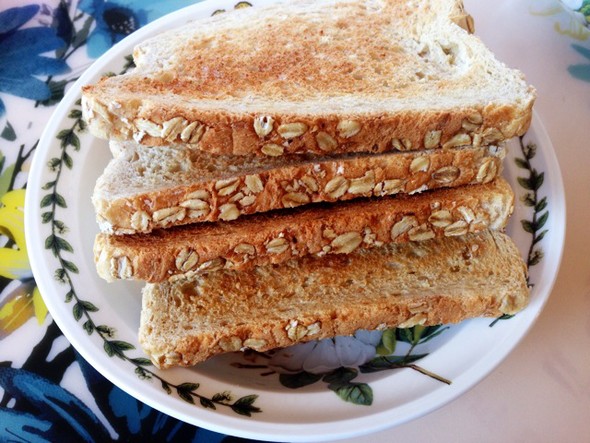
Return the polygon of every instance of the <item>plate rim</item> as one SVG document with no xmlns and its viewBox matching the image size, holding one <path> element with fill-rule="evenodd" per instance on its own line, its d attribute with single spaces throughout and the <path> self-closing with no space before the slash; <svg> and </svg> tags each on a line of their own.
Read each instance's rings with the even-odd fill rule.
<svg viewBox="0 0 590 443">
<path fill-rule="evenodd" d="M 566 208 L 566 197 L 561 173 L 553 145 L 540 118 L 534 112 L 533 123 L 537 138 L 543 138 L 543 152 L 551 179 L 549 183 L 551 194 L 562 198 L 552 200 L 552 213 L 556 217 L 552 228 L 559 241 L 558 254 L 555 261 L 557 266 L 548 286 L 543 286 L 543 297 L 538 298 L 541 303 L 523 333 L 505 351 L 501 358 L 495 359 L 493 365 L 485 365 L 485 371 L 473 374 L 473 367 L 466 372 L 473 375 L 472 380 L 461 383 L 461 389 L 455 389 L 453 395 L 425 409 L 419 407 L 403 419 L 391 423 L 391 409 L 346 420 L 347 428 L 326 432 L 326 426 L 333 428 L 341 422 L 337 421 L 309 424 L 278 424 L 258 419 L 250 421 L 202 409 L 190 416 L 174 408 L 178 398 L 169 397 L 174 403 L 164 401 L 158 404 L 147 394 L 126 383 L 122 386 L 122 380 L 106 369 L 102 361 L 85 348 L 83 340 L 70 331 L 66 321 L 59 316 L 53 316 L 52 302 L 48 303 L 53 319 L 76 350 L 112 383 L 139 400 L 154 408 L 185 422 L 219 432 L 250 438 L 280 440 L 286 437 L 292 441 L 305 441 L 312 437 L 318 441 L 357 436 L 379 431 L 417 418 L 433 411 L 456 399 L 475 386 L 509 356 L 533 327 L 551 293 L 559 272 L 565 244 Z M 229 1 L 221 2 L 204 1 L 181 9 L 152 22 L 113 47 L 91 65 L 69 90 L 54 112 L 42 134 L 29 172 L 25 205 L 25 231 L 32 271 L 42 294 L 55 293 L 54 282 L 44 269 L 45 264 L 41 254 L 30 246 L 43 244 L 39 224 L 39 213 L 38 206 L 41 182 L 34 188 L 36 177 L 41 177 L 47 158 L 41 156 L 50 152 L 56 134 L 67 113 L 78 96 L 80 88 L 121 54 L 123 50 L 152 35 L 160 28 L 179 19 L 186 20 L 186 14 L 194 14 L 212 7 L 234 3 Z M 217 420 L 209 421 L 208 417 L 222 417 L 221 423 Z M 367 426 L 367 419 L 373 420 L 373 426 Z M 261 435 L 261 425 L 268 427 Z M 129 378 L 136 375 L 127 373 L 124 378 Z M 355 429 L 360 423 L 365 423 L 360 429 Z M 420 398 L 409 403 L 421 402 Z"/>
</svg>

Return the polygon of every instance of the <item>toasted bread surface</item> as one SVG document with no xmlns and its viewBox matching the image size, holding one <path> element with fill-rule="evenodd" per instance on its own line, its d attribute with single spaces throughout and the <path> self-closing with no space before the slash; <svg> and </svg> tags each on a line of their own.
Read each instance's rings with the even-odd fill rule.
<svg viewBox="0 0 590 443">
<path fill-rule="evenodd" d="M 526 268 L 516 247 L 505 234 L 485 230 L 481 233 L 457 237 L 389 245 L 344 255 L 331 255 L 321 258 L 309 256 L 282 264 L 257 267 L 249 273 L 225 270 L 171 283 L 149 284 L 144 288 L 139 338 L 141 345 L 157 367 L 163 368 L 178 365 L 193 365 L 219 353 L 249 348 L 261 351 L 316 339 L 352 334 L 359 329 L 370 329 L 453 323 L 474 317 L 514 314 L 527 305 L 529 292 L 526 280 Z"/>
<path fill-rule="evenodd" d="M 347 0 L 325 1 L 300 0 L 259 8 L 246 8 L 199 20 L 149 39 L 134 49 L 136 69 L 128 74 L 107 78 L 83 88 L 83 112 L 91 131 L 100 138 L 131 139 L 150 145 L 167 145 L 174 142 L 192 143 L 202 150 L 220 154 L 240 154 L 277 155 L 306 152 L 324 153 L 379 152 L 495 143 L 524 133 L 530 123 L 535 92 L 524 80 L 522 74 L 500 63 L 480 40 L 455 24 L 460 4 L 455 0 Z"/>
</svg>

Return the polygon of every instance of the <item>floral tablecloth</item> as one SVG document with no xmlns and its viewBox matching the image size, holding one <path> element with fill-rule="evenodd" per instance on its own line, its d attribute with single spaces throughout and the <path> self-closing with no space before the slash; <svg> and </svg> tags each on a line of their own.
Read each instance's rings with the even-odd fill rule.
<svg viewBox="0 0 590 443">
<path fill-rule="evenodd" d="M 191 426 L 163 414 L 141 403 L 114 386 L 99 374 L 69 345 L 49 315 L 33 278 L 29 264 L 24 236 L 24 218 L 23 211 L 27 174 L 39 137 L 54 108 L 69 87 L 92 62 L 115 43 L 145 24 L 165 14 L 195 2 L 190 0 L 81 0 L 3 1 L 0 7 L 0 235 L 0 441 L 168 441 L 172 440 L 197 442 L 232 441 L 237 439 Z"/>
<path fill-rule="evenodd" d="M 188 0 L 1 0 L 0 5 L 0 441 L 171 441 L 238 441 L 235 437 L 218 434 L 180 422 L 141 403 L 111 384 L 84 361 L 69 344 L 49 315 L 30 269 L 24 235 L 24 201 L 28 170 L 41 133 L 53 110 L 68 88 L 95 59 L 128 34 L 162 15 L 195 2 Z M 590 90 L 590 48 L 585 20 L 590 14 L 590 1 L 570 0 L 562 2 L 577 11 L 575 16 L 569 15 L 556 0 L 527 1 L 527 22 L 544 29 L 537 31 L 544 35 L 555 34 L 561 43 L 551 51 L 566 48 L 572 62 L 560 64 L 560 69 L 568 72 L 569 80 Z M 439 438 L 448 441 L 453 434 L 452 427 L 439 423 L 435 415 L 430 421 Z M 380 436 L 432 436 L 418 425 Z M 553 378 L 566 378 L 573 372 L 556 365 Z M 525 72 L 544 86 L 551 84 L 552 79 L 542 79 L 540 72 Z M 461 410 L 461 423 L 469 414 L 469 404 Z M 578 377 L 586 380 L 585 393 L 590 398 L 588 377 Z M 587 129 L 590 113 L 586 111 L 583 124 Z M 492 11 L 494 2 L 488 1 L 488 6 L 481 9 Z M 508 434 L 514 437 L 528 435 L 520 432 Z M 555 434 L 574 438 L 575 433 Z M 586 412 L 590 402 L 585 400 Z"/>
</svg>

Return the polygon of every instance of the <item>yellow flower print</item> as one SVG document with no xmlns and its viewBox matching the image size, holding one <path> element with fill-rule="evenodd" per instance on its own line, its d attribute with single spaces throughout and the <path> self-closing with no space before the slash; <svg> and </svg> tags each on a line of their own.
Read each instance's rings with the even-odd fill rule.
<svg viewBox="0 0 590 443">
<path fill-rule="evenodd" d="M 15 281 L 8 283 L 0 297 L 0 338 L 12 332 L 33 316 L 37 317 L 38 323 L 42 323 L 47 313 L 47 309 L 42 299 L 34 281 L 28 258 L 24 232 L 24 210 L 25 190 L 21 189 L 8 192 L 0 199 L 0 237 L 2 241 L 0 249 L 0 276 Z"/>
<path fill-rule="evenodd" d="M 22 279 L 31 278 L 32 274 L 28 259 L 24 233 L 24 207 L 25 189 L 11 191 L 5 194 L 0 201 L 0 233 L 7 238 L 7 244 L 0 249 L 0 275 L 10 279 Z"/>
<path fill-rule="evenodd" d="M 6 302 L 0 305 L 0 339 L 16 330 L 32 317 L 36 317 L 38 324 L 42 324 L 48 312 L 38 289 L 35 285 L 34 280 L 30 280 L 19 285 L 5 296 Z"/>
</svg>

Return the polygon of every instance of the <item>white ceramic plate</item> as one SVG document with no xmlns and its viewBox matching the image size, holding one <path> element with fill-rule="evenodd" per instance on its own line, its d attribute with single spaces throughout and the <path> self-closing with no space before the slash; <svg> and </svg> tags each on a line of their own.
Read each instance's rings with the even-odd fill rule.
<svg viewBox="0 0 590 443">
<path fill-rule="evenodd" d="M 394 332 L 360 335 L 355 339 L 307 345 L 292 353 L 262 356 L 234 354 L 217 358 L 195 368 L 159 371 L 147 365 L 137 342 L 140 307 L 140 284 L 125 282 L 108 284 L 96 276 L 91 248 L 97 230 L 90 198 L 94 184 L 110 157 L 106 142 L 94 138 L 80 125 L 80 86 L 95 81 L 106 72 L 120 72 L 133 46 L 147 37 L 199 17 L 211 15 L 215 10 L 234 8 L 233 2 L 217 1 L 198 4 L 154 22 L 127 38 L 98 60 L 69 91 L 45 129 L 29 176 L 26 206 L 26 232 L 33 273 L 53 317 L 75 348 L 103 375 L 130 394 L 153 407 L 181 420 L 223 433 L 266 440 L 315 441 L 350 437 L 391 427 L 420 416 L 452 400 L 477 383 L 502 361 L 530 328 L 549 296 L 561 260 L 565 225 L 565 200 L 561 176 L 551 144 L 538 118 L 524 138 L 511 143 L 505 174 L 520 197 L 508 230 L 530 264 L 531 303 L 522 314 L 494 323 L 489 319 L 474 319 L 449 328 L 397 331 L 396 361 L 407 367 L 367 373 L 368 366 L 358 366 L 375 355 L 375 347 L 390 349 Z M 419 342 L 410 355 L 427 354 L 414 363 L 432 374 L 432 377 L 408 366 L 412 361 L 402 359 L 410 347 L 403 339 Z M 294 371 L 280 377 L 285 365 Z"/>
</svg>

